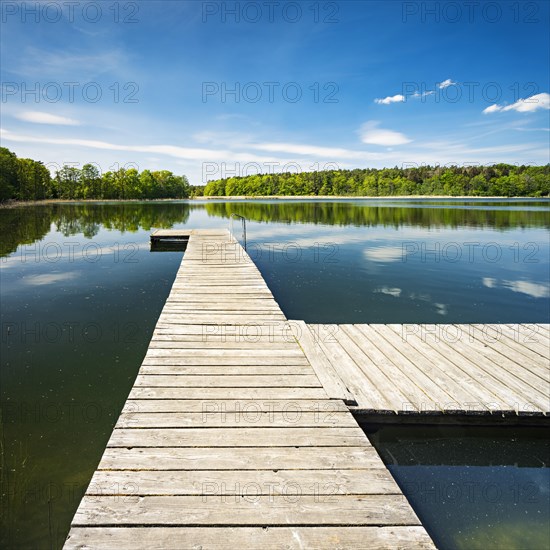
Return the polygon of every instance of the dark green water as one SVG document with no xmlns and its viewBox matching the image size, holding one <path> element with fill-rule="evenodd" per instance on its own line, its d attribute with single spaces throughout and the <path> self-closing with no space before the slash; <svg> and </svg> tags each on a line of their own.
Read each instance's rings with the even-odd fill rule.
<svg viewBox="0 0 550 550">
<path fill-rule="evenodd" d="M 545 428 L 421 427 L 405 427 L 385 427 L 369 437 L 438 547 L 451 550 L 526 549 L 548 549 L 550 533 L 550 444 Z"/>
<path fill-rule="evenodd" d="M 134 379 L 182 257 L 182 252 L 150 253 L 149 234 L 155 228 L 185 227 L 198 228 L 227 227 L 232 211 L 248 218 L 248 248 L 287 317 L 317 322 L 548 322 L 550 299 L 548 238 L 550 226 L 548 201 L 467 201 L 449 200 L 295 201 L 63 204 L 0 209 L 1 366 L 0 370 L 1 520 L 0 548 L 57 548 L 62 546 L 72 517 L 99 459 Z M 519 513 L 507 522 L 521 530 L 531 529 L 532 513 Z M 515 460 L 507 446 L 502 460 Z M 470 527 L 485 526 L 482 515 Z"/>
</svg>

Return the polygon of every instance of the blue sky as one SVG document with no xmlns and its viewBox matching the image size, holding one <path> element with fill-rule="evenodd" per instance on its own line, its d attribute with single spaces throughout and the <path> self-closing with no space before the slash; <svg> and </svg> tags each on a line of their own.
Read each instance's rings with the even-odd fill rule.
<svg viewBox="0 0 550 550">
<path fill-rule="evenodd" d="M 103 171 L 126 165 L 146 169 L 168 169 L 188 176 L 193 185 L 228 175 L 302 169 L 410 166 L 423 164 L 482 164 L 495 163 L 544 164 L 549 162 L 549 9 L 550 2 L 515 2 L 303 1 L 217 2 L 187 1 L 105 2 L 2 2 L 1 65 L 2 97 L 1 142 L 20 156 L 41 160 L 49 166 L 95 162 Z"/>
</svg>

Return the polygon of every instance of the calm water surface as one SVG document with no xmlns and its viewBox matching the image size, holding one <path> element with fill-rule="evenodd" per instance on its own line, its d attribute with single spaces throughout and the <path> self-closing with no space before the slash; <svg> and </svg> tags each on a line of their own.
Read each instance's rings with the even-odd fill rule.
<svg viewBox="0 0 550 550">
<path fill-rule="evenodd" d="M 392 474 L 407 497 L 438 548 L 458 550 L 517 549 L 548 549 L 550 533 L 550 478 L 549 474 L 550 444 L 545 428 L 420 427 L 407 427 L 386 427 L 369 436 Z"/>
<path fill-rule="evenodd" d="M 548 238 L 550 226 L 548 201 L 373 200 L 291 201 L 66 204 L 46 205 L 0 210 L 1 360 L 0 378 L 1 424 L 1 548 L 61 548 L 71 520 L 129 392 L 182 257 L 182 252 L 150 253 L 149 234 L 155 228 L 227 228 L 231 212 L 247 217 L 248 249 L 287 316 L 312 322 L 548 322 L 550 299 Z M 501 520 L 511 528 L 526 531 L 541 525 L 533 509 L 519 510 Z M 522 431 L 514 444 L 506 445 L 500 454 L 504 463 L 514 464 L 514 449 L 522 448 L 526 459 L 541 451 L 540 442 L 521 448 Z M 464 439 L 464 447 L 475 449 L 496 440 L 487 432 L 483 438 Z M 539 491 L 548 486 L 547 461 L 533 479 Z M 486 515 L 478 514 L 471 519 L 470 530 L 488 526 Z M 421 471 L 411 470 L 407 481 L 423 480 Z M 441 547 L 453 548 L 449 538 L 441 537 Z M 448 523 L 449 534 L 456 525 Z"/>
</svg>

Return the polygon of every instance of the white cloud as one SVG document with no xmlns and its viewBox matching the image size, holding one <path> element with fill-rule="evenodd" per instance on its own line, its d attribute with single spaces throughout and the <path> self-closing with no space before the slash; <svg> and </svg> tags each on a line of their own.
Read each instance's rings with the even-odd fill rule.
<svg viewBox="0 0 550 550">
<path fill-rule="evenodd" d="M 403 102 L 405 101 L 405 97 L 400 94 L 399 94 L 392 96 L 388 96 L 382 99 L 380 98 L 374 99 L 375 103 L 387 105 L 392 103 Z"/>
<path fill-rule="evenodd" d="M 442 82 L 438 84 L 439 89 L 443 89 L 453 85 L 454 85 L 458 84 L 450 79 L 447 79 Z"/>
<path fill-rule="evenodd" d="M 24 121 L 40 124 L 67 125 L 72 126 L 81 124 L 77 120 L 66 117 L 38 111 L 26 111 L 13 115 L 17 118 Z"/>
<path fill-rule="evenodd" d="M 429 90 L 428 90 L 421 93 L 417 91 L 416 91 L 409 97 L 416 98 L 414 99 L 422 98 L 435 94 L 435 91 Z"/>
<path fill-rule="evenodd" d="M 249 144 L 248 147 L 263 151 L 281 153 L 285 153 L 295 155 L 309 155 L 326 158 L 348 158 L 352 159 L 357 158 L 364 158 L 365 153 L 361 151 L 356 151 L 340 148 L 326 147 L 310 145 L 287 143 L 262 143 L 258 144 Z"/>
<path fill-rule="evenodd" d="M 503 108 L 496 104 L 494 104 L 483 110 L 484 115 L 485 114 L 488 114 L 501 111 L 502 109 Z"/>
<path fill-rule="evenodd" d="M 525 99 L 520 99 L 516 102 L 506 106 L 495 104 L 492 105 L 483 110 L 483 114 L 489 114 L 497 112 L 505 112 L 509 111 L 524 112 L 533 112 L 540 109 L 545 110 L 550 110 L 550 93 L 540 93 Z"/>
<path fill-rule="evenodd" d="M 382 129 L 378 128 L 378 122 L 374 121 L 369 121 L 361 126 L 360 131 L 360 136 L 363 143 L 376 145 L 387 146 L 403 145 L 412 141 L 403 134 L 392 130 Z"/>
</svg>

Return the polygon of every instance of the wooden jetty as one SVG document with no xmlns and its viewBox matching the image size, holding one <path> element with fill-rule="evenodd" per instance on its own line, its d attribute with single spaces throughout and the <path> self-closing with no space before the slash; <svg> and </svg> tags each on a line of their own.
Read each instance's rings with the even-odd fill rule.
<svg viewBox="0 0 550 550">
<path fill-rule="evenodd" d="M 434 548 L 431 539 L 345 404 L 354 402 L 338 375 L 315 370 L 253 262 L 226 231 L 193 231 L 180 237 L 188 241 L 186 252 L 133 387 L 97 469 L 75 515 L 65 548 L 96 549 L 213 549 L 230 548 L 295 549 Z M 341 392 L 344 398 L 332 397 L 333 392 Z M 153 240 L 163 240 L 161 231 Z M 168 238 L 179 238 L 173 231 Z"/>
<path fill-rule="evenodd" d="M 310 361 L 320 376 L 331 396 L 356 402 L 355 413 L 372 422 L 441 422 L 474 421 L 478 423 L 508 423 L 525 424 L 548 423 L 550 412 L 550 324 L 514 325 L 448 325 L 383 325 L 379 324 L 307 325 L 301 321 L 295 321 L 296 333 Z"/>
</svg>

